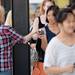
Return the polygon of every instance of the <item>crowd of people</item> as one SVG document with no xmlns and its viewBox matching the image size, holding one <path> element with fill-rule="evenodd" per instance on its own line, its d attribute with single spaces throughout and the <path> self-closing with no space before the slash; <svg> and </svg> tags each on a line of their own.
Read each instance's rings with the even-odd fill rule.
<svg viewBox="0 0 75 75">
<path fill-rule="evenodd" d="M 75 60 L 74 55 L 75 57 L 74 46 L 75 48 L 74 44 L 75 44 L 74 40 L 75 34 L 74 35 L 75 31 L 75 4 L 68 5 L 65 7 L 61 9 L 55 4 L 54 0 L 44 0 L 40 6 L 38 16 L 36 16 L 34 20 L 32 25 L 32 29 L 30 33 L 26 36 L 27 40 L 30 40 L 31 38 L 30 45 L 32 49 L 33 47 L 33 51 L 35 47 L 37 54 L 38 52 L 38 59 L 36 62 L 34 59 L 33 64 L 32 75 L 73 75 L 75 74 L 74 70 L 75 66 Z"/>
<path fill-rule="evenodd" d="M 33 64 L 32 75 L 75 75 L 75 42 L 75 4 L 69 5 L 61 9 L 55 4 L 54 0 L 44 0 L 40 6 L 36 11 L 36 14 L 33 14 L 30 21 L 31 22 L 30 33 L 27 35 L 23 36 L 19 34 L 10 26 L 8 25 L 12 25 L 12 21 L 11 24 L 8 20 L 8 16 L 5 22 L 4 17 L 5 12 L 3 7 L 1 5 L 0 8 L 0 75 L 13 75 L 13 61 L 12 57 L 13 47 L 16 43 L 24 43 L 24 44 L 28 43 L 29 46 L 34 50 L 36 50 L 37 54 L 37 60 L 33 61 L 32 64 Z M 11 14 L 12 11 L 10 10 L 8 14 L 12 15 Z M 10 18 L 9 16 L 9 20 L 11 20 Z"/>
</svg>

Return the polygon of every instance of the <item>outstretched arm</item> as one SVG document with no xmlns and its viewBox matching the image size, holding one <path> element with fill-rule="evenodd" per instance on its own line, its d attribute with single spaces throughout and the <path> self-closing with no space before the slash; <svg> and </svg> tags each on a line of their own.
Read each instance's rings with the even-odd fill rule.
<svg viewBox="0 0 75 75">
<path fill-rule="evenodd" d="M 45 67 L 45 70 L 46 74 L 58 74 L 65 73 L 69 73 L 74 71 L 74 69 L 73 65 L 67 65 L 69 66 L 61 67 Z"/>
<path fill-rule="evenodd" d="M 34 21 L 33 25 L 33 29 L 32 30 L 29 34 L 24 37 L 25 40 L 26 38 L 27 43 L 29 41 L 34 34 L 38 32 L 38 24 L 39 22 L 37 17 Z"/>
</svg>

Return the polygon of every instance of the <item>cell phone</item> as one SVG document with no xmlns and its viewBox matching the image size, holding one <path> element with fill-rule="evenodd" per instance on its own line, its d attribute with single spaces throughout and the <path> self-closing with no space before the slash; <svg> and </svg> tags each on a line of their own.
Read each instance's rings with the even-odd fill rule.
<svg viewBox="0 0 75 75">
<path fill-rule="evenodd" d="M 40 35 L 44 35 L 44 31 L 42 30 L 40 30 L 39 33 Z"/>
</svg>

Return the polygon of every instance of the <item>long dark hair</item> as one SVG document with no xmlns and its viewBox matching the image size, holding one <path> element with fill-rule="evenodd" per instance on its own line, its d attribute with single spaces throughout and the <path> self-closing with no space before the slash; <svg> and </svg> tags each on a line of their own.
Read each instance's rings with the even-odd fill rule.
<svg viewBox="0 0 75 75">
<path fill-rule="evenodd" d="M 47 15 L 49 11 L 53 11 L 53 16 L 56 17 L 56 16 L 59 11 L 59 7 L 55 5 L 51 6 L 47 9 L 46 15 Z M 46 16 L 46 22 L 48 23 L 49 22 Z"/>
<path fill-rule="evenodd" d="M 75 16 L 73 13 L 71 8 L 65 8 L 61 10 L 60 10 L 56 18 L 57 22 L 60 23 L 61 23 L 67 18 L 68 14 L 73 14 Z"/>
</svg>

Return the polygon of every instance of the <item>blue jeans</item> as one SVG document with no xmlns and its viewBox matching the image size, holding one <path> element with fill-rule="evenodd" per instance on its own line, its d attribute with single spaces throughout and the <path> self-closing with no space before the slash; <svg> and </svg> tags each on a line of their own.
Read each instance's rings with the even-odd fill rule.
<svg viewBox="0 0 75 75">
<path fill-rule="evenodd" d="M 0 75 L 13 75 L 12 72 L 13 71 L 3 71 L 5 72 L 0 72 Z"/>
</svg>

